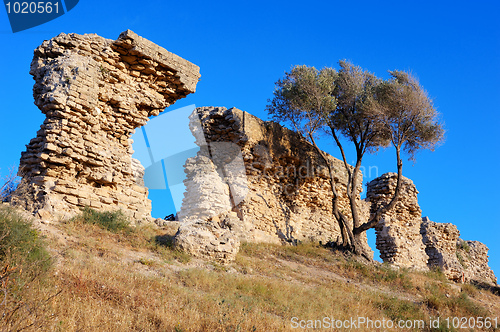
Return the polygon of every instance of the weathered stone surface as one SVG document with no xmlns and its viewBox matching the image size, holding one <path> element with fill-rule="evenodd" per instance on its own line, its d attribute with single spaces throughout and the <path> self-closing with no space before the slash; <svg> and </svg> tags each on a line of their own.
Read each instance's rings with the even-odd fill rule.
<svg viewBox="0 0 500 332">
<path fill-rule="evenodd" d="M 31 140 L 20 160 L 19 174 L 24 179 L 13 197 L 13 203 L 41 216 L 69 217 L 85 205 L 104 210 L 121 209 L 135 220 L 150 219 L 151 204 L 142 180 L 144 169 L 138 161 L 132 159 L 131 136 L 136 128 L 145 124 L 150 116 L 155 116 L 177 100 L 194 91 L 199 77 L 199 67 L 173 54 L 128 30 L 115 41 L 92 35 L 63 34 L 44 42 L 35 50 L 30 72 L 36 81 L 33 90 L 35 104 L 47 116 L 35 139 Z"/>
<path fill-rule="evenodd" d="M 215 220 L 201 220 L 198 222 L 193 222 L 181 225 L 175 237 L 175 243 L 176 247 L 194 256 L 219 262 L 225 264 L 234 260 L 240 248 L 240 239 L 226 226 L 221 224 Z"/>
<path fill-rule="evenodd" d="M 428 263 L 429 267 L 437 267 L 441 269 L 448 279 L 458 281 L 462 281 L 463 277 L 463 268 L 457 258 L 457 243 L 460 233 L 455 225 L 448 223 L 438 223 L 431 221 L 423 221 L 421 227 L 423 241 L 426 246 L 425 250 L 429 258 Z"/>
<path fill-rule="evenodd" d="M 460 282 L 472 282 L 492 285 L 496 285 L 497 279 L 488 265 L 488 247 L 479 241 L 465 241 L 459 238 L 460 233 L 455 225 L 448 223 L 438 223 L 430 221 L 424 221 L 422 224 L 422 232 L 423 238 L 429 258 L 429 267 L 437 267 L 441 269 L 450 280 L 454 280 Z"/>
<path fill-rule="evenodd" d="M 399 199 L 394 208 L 387 212 L 376 226 L 376 245 L 380 252 L 380 256 L 383 261 L 399 267 L 406 267 L 421 270 L 426 270 L 428 258 L 426 254 L 425 249 L 420 232 L 421 216 L 421 210 L 418 204 L 417 197 L 418 192 L 415 187 L 412 181 L 403 176 Z M 381 176 L 371 181 L 367 186 L 367 195 L 366 200 L 371 203 L 371 212 L 373 213 L 381 206 L 388 204 L 391 200 L 396 187 L 397 173 L 386 173 Z"/>
<path fill-rule="evenodd" d="M 464 268 L 464 276 L 467 282 L 468 281 L 479 283 L 485 283 L 491 285 L 497 285 L 497 279 L 494 273 L 488 265 L 488 249 L 486 245 L 477 241 L 464 241 L 459 239 L 457 246 L 457 257 L 459 261 Z"/>
<path fill-rule="evenodd" d="M 412 268 L 422 270 L 429 268 L 440 268 L 448 279 L 460 282 L 472 282 L 496 285 L 496 277 L 488 265 L 488 248 L 482 243 L 475 241 L 464 241 L 459 238 L 460 234 L 456 226 L 450 223 L 439 223 L 431 221 L 428 217 L 421 218 L 421 210 L 418 204 L 417 196 L 418 192 L 412 181 L 403 177 L 400 197 L 395 207 L 385 215 L 376 227 L 377 238 L 376 243 L 383 260 L 395 266 Z M 392 197 L 396 187 L 397 173 L 387 173 L 367 184 L 367 200 L 371 205 L 372 214 L 383 204 L 387 204 Z"/>
<path fill-rule="evenodd" d="M 312 145 L 298 134 L 273 122 L 265 122 L 243 111 L 233 108 L 229 110 L 223 107 L 204 107 L 196 109 L 192 122 L 199 121 L 199 126 L 190 125 L 200 149 L 198 156 L 187 160 L 185 167 L 187 178 L 184 182 L 187 188 L 178 220 L 190 223 L 193 219 L 199 228 L 204 222 L 212 223 L 215 218 L 231 231 L 241 241 L 253 242 L 294 243 L 298 241 L 336 241 L 341 238 L 339 227 L 331 212 L 331 192 L 326 165 Z M 335 158 L 328 156 L 335 169 L 337 189 L 340 194 L 340 210 L 350 218 L 350 207 L 346 192 L 346 177 L 343 163 Z M 368 215 L 366 202 L 357 201 L 366 219 Z M 186 236 L 195 236 L 195 231 L 185 232 Z M 234 213 L 232 217 L 225 217 L 230 210 Z"/>
</svg>

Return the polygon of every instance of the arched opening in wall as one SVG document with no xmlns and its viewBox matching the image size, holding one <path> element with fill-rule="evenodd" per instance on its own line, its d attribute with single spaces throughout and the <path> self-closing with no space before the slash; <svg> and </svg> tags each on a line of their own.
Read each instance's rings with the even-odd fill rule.
<svg viewBox="0 0 500 332">
<path fill-rule="evenodd" d="M 376 247 L 376 235 L 375 230 L 376 229 L 372 228 L 366 231 L 366 232 L 368 243 L 371 248 L 374 252 L 374 260 L 382 262 L 381 258 L 380 257 L 380 253 L 378 249 Z"/>
<path fill-rule="evenodd" d="M 133 141 L 132 147 L 134 151 L 132 158 L 139 160 L 144 170 L 142 175 L 144 184 L 148 189 L 148 197 L 153 205 L 151 215 L 155 218 L 164 218 L 170 215 L 175 215 L 179 212 L 185 192 L 185 187 L 183 182 L 186 177 L 184 166 L 187 159 L 196 156 L 199 149 L 191 129 L 189 116 L 194 112 L 195 104 L 184 107 L 170 110 L 170 109 L 153 118 L 144 126 L 136 129 L 132 137 Z"/>
</svg>

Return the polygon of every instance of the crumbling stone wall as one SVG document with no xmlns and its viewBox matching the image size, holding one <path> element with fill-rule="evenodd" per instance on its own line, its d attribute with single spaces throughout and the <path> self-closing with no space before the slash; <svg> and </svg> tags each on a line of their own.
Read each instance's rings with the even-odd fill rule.
<svg viewBox="0 0 500 332">
<path fill-rule="evenodd" d="M 494 273 L 488 265 L 488 247 L 483 243 L 476 241 L 465 241 L 460 239 L 457 243 L 457 251 L 456 255 L 458 260 L 464 269 L 464 280 L 482 284 L 497 285 L 497 279 Z"/>
<path fill-rule="evenodd" d="M 429 258 L 428 263 L 429 267 L 437 267 L 441 269 L 448 279 L 458 281 L 462 281 L 463 277 L 463 268 L 459 262 L 456 255 L 457 249 L 457 242 L 459 239 L 460 233 L 455 225 L 448 223 L 437 223 L 432 221 L 424 220 L 421 226 L 421 232 L 426 249 L 425 250 Z"/>
<path fill-rule="evenodd" d="M 437 223 L 421 217 L 421 210 L 418 204 L 417 196 L 418 192 L 412 181 L 404 177 L 403 179 L 400 196 L 395 208 L 384 215 L 376 228 L 376 244 L 383 261 L 399 267 L 409 267 L 420 270 L 424 270 L 428 268 L 440 268 L 448 279 L 460 282 L 474 282 L 495 285 L 497 280 L 493 272 L 488 265 L 488 248 L 482 243 L 475 241 L 465 241 L 459 238 L 460 234 L 456 226 L 450 223 Z M 383 204 L 388 204 L 396 188 L 397 173 L 387 173 L 368 183 L 366 201 L 371 204 L 371 212 L 373 213 Z"/>
<path fill-rule="evenodd" d="M 199 218 L 195 221 L 196 227 L 204 223 L 227 229 L 241 241 L 253 242 L 294 243 L 298 241 L 338 241 L 341 237 L 339 226 L 331 213 L 331 192 L 326 165 L 312 145 L 298 134 L 273 122 L 265 122 L 243 111 L 233 108 L 229 110 L 223 107 L 203 107 L 196 110 L 203 133 L 203 140 L 208 148 L 201 150 L 197 157 L 187 161 L 185 169 L 188 176 L 185 182 L 187 189 L 179 216 L 181 220 L 191 215 L 198 215 L 200 199 L 212 207 L 219 206 L 221 210 Z M 335 158 L 328 156 L 336 172 L 335 178 L 340 198 L 339 207 L 350 219 L 350 208 L 346 190 L 346 176 L 343 163 Z M 228 161 L 234 160 L 236 153 L 229 147 L 224 147 L 223 143 L 232 143 L 231 147 L 236 147 L 243 161 L 241 167 L 246 179 L 246 188 L 242 188 L 241 176 L 227 168 L 223 153 L 218 154 L 219 148 L 229 155 Z M 177 243 L 199 240 L 181 235 L 185 233 L 193 233 L 188 225 L 180 227 Z M 197 158 L 203 158 L 203 166 L 193 174 L 193 161 Z M 368 217 L 368 209 L 366 203 L 360 200 L 358 202 L 364 216 Z M 229 216 L 221 212 L 229 202 L 228 210 L 235 215 Z M 211 245 L 220 249 L 221 243 L 211 241 Z M 224 196 L 222 188 L 229 188 L 229 196 Z M 222 162 L 217 165 L 213 163 L 214 157 Z M 211 256 L 210 250 L 206 250 L 204 256 Z M 238 167 L 237 162 L 231 162 L 230 165 Z M 226 249 L 227 258 L 233 256 Z M 205 241 L 198 246 L 206 248 Z M 202 183 L 205 188 L 194 183 Z M 211 161 L 213 166 L 205 165 Z"/>
<path fill-rule="evenodd" d="M 33 92 L 35 104 L 47 116 L 36 137 L 31 140 L 20 160 L 19 175 L 23 177 L 12 203 L 19 205 L 43 218 L 53 219 L 57 216 L 70 216 L 84 206 L 105 210 L 120 209 L 137 220 L 150 219 L 151 204 L 147 197 L 147 191 L 142 182 L 143 167 L 132 156 L 131 136 L 136 128 L 145 125 L 149 117 L 157 115 L 180 98 L 194 92 L 199 76 L 199 67 L 173 54 L 128 30 L 113 41 L 94 35 L 62 34 L 43 43 L 35 50 L 30 72 L 35 81 Z"/>
<path fill-rule="evenodd" d="M 399 267 L 406 267 L 421 270 L 426 270 L 428 258 L 426 254 L 425 249 L 420 232 L 421 218 L 421 210 L 418 204 L 417 197 L 418 191 L 410 179 L 403 177 L 401 185 L 400 195 L 395 207 L 382 216 L 381 221 L 375 226 L 376 234 L 376 245 L 381 257 L 383 261 Z M 366 200 L 371 203 L 371 212 L 375 213 L 381 206 L 389 204 L 396 187 L 397 173 L 386 173 L 368 183 Z"/>
<path fill-rule="evenodd" d="M 459 238 L 460 234 L 456 226 L 450 223 L 437 223 L 426 219 L 422 223 L 422 233 L 424 242 L 426 245 L 426 251 L 429 257 L 428 267 L 437 267 L 441 269 L 448 279 L 460 282 L 470 282 L 493 285 L 496 285 L 497 279 L 488 265 L 488 247 L 479 241 L 465 241 Z"/>
</svg>

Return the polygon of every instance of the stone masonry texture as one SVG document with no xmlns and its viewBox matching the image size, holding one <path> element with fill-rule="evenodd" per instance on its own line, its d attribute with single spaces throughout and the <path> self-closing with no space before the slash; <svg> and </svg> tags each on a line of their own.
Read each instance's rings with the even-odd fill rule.
<svg viewBox="0 0 500 332">
<path fill-rule="evenodd" d="M 376 245 L 380 253 L 382 260 L 396 266 L 403 267 L 426 270 L 428 258 L 425 252 L 425 246 L 422 241 L 422 237 L 420 233 L 421 215 L 421 210 L 418 204 L 417 197 L 418 192 L 412 181 L 403 177 L 401 185 L 400 194 L 399 198 L 395 206 L 385 214 L 375 228 L 376 232 Z M 396 187 L 397 173 L 386 173 L 368 183 L 366 200 L 371 203 L 371 212 L 373 213 L 382 206 L 388 204 L 392 198 Z"/>
<path fill-rule="evenodd" d="M 187 160 L 185 167 L 187 178 L 184 183 L 187 189 L 179 217 L 180 221 L 187 220 L 191 221 L 179 229 L 177 243 L 184 248 L 198 247 L 211 248 L 203 251 L 202 256 L 212 256 L 212 252 L 220 256 L 220 252 L 226 252 L 229 260 L 234 256 L 227 250 L 228 236 L 221 242 L 214 242 L 213 238 L 206 236 L 204 242 L 200 237 L 186 236 L 186 234 L 196 234 L 192 227 L 216 229 L 223 228 L 229 229 L 234 236 L 231 243 L 248 242 L 294 243 L 298 241 L 335 242 L 341 238 L 339 227 L 331 212 L 331 192 L 326 165 L 314 148 L 300 135 L 273 122 L 265 122 L 250 114 L 235 108 L 227 109 L 223 107 L 200 107 L 195 111 L 203 129 L 204 142 L 209 148 L 200 147 L 200 151 L 197 156 Z M 220 146 L 232 157 L 227 159 L 232 161 L 237 153 L 232 149 L 236 147 L 243 161 L 241 169 L 246 177 L 246 190 L 242 190 L 241 179 L 223 163 L 226 172 L 212 162 Z M 350 209 L 346 191 L 347 180 L 342 162 L 328 155 L 335 171 L 336 188 L 340 195 L 340 210 L 350 218 Z M 357 199 L 364 218 L 368 218 L 368 206 L 364 201 Z M 192 241 L 203 241 L 197 246 L 191 244 Z M 199 143 L 199 133 L 193 133 Z M 225 147 L 224 143 L 233 143 L 229 147 Z M 233 161 L 231 165 L 239 165 Z"/>
<path fill-rule="evenodd" d="M 448 279 L 460 282 L 468 282 L 495 285 L 497 280 L 493 272 L 488 265 L 488 248 L 483 244 L 477 241 L 465 241 L 459 238 L 460 233 L 456 226 L 450 223 L 437 223 L 421 217 L 421 211 L 417 197 L 418 192 L 412 181 L 403 176 L 400 195 L 396 206 L 385 214 L 375 228 L 377 237 L 376 244 L 383 261 L 397 267 L 404 267 L 422 270 L 437 268 L 443 272 Z M 386 173 L 368 183 L 366 201 L 370 203 L 372 215 L 381 206 L 389 203 L 395 190 L 397 177 L 397 173 Z"/>
<path fill-rule="evenodd" d="M 135 221 L 152 221 L 148 190 L 144 185 L 144 167 L 132 157 L 132 134 L 152 116 L 156 116 L 177 100 L 195 92 L 200 75 L 197 66 L 128 30 L 113 41 L 94 35 L 62 34 L 43 43 L 35 50 L 30 72 L 35 81 L 33 92 L 35 103 L 46 117 L 40 129 L 21 155 L 19 171 L 22 180 L 10 202 L 47 221 L 71 217 L 86 206 L 101 210 L 121 210 Z M 266 122 L 236 108 L 202 107 L 196 109 L 190 117 L 190 128 L 200 149 L 196 156 L 187 159 L 184 165 L 186 192 L 178 217 L 180 226 L 175 239 L 176 246 L 196 256 L 225 263 L 234 260 L 242 241 L 294 244 L 300 241 L 338 242 L 341 236 L 338 224 L 331 214 L 331 190 L 326 164 L 315 149 L 300 135 L 273 122 Z M 462 240 L 456 225 L 423 220 L 417 198 L 418 191 L 411 180 L 403 178 L 400 198 L 394 208 L 386 213 L 376 227 L 377 246 L 384 261 L 394 266 L 424 270 L 437 267 L 451 280 L 495 285 L 497 280 L 488 265 L 488 248 L 480 242 Z M 396 187 L 396 173 L 387 173 L 368 183 L 366 200 L 359 199 L 362 187 L 360 178 L 357 202 L 363 223 L 379 208 L 389 202 Z M 331 156 L 326 155 L 335 173 L 335 183 L 339 196 L 339 209 L 351 220 L 350 207 L 346 192 L 347 177 L 342 162 Z M 370 251 L 365 236 L 363 244 Z"/>
<path fill-rule="evenodd" d="M 101 210 L 121 209 L 135 220 L 151 220 L 151 202 L 147 199 L 148 191 L 141 182 L 144 169 L 138 161 L 132 159 L 132 142 L 130 138 L 136 128 L 143 126 L 151 116 L 155 116 L 179 99 L 194 92 L 199 78 L 199 67 L 162 48 L 127 29 L 114 41 L 92 34 L 80 35 L 63 33 L 52 39 L 44 42 L 35 50 L 30 72 L 35 81 L 33 92 L 35 103 L 46 117 L 36 137 L 30 141 L 21 157 L 19 171 L 22 181 L 11 202 L 43 218 L 68 217 L 78 212 L 81 207 L 88 206 Z"/>
</svg>

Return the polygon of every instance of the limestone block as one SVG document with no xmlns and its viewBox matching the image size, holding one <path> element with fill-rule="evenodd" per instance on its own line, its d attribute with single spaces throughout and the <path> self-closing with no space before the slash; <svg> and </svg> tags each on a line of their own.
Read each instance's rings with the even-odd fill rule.
<svg viewBox="0 0 500 332">
<path fill-rule="evenodd" d="M 192 256 L 213 260 L 225 264 L 234 260 L 239 250 L 240 242 L 237 236 L 228 229 L 222 228 L 214 223 L 208 223 L 204 221 L 197 221 L 199 222 L 190 223 L 186 225 L 181 225 L 175 237 L 175 246 L 180 249 L 191 254 Z"/>
<path fill-rule="evenodd" d="M 331 199 L 332 195 L 325 163 L 314 147 L 298 134 L 272 122 L 265 122 L 245 112 L 235 108 L 229 109 L 222 107 L 202 107 L 197 109 L 191 117 L 190 128 L 200 149 L 197 157 L 186 160 L 185 171 L 187 177 L 185 195 L 178 220 L 187 224 L 181 226 L 182 234 L 194 234 L 189 225 L 194 222 L 202 229 L 201 234 L 208 238 L 212 236 L 208 234 L 213 228 L 204 225 L 212 225 L 216 219 L 234 236 L 241 241 L 279 243 L 296 243 L 300 241 L 314 241 L 319 242 L 340 241 L 340 230 L 337 222 L 331 213 Z M 342 162 L 330 156 L 326 156 L 336 171 L 337 188 L 342 194 L 339 204 L 343 212 L 350 218 L 350 205 L 345 191 L 347 178 Z M 357 196 L 360 206 L 364 204 Z M 361 192 L 361 181 L 357 192 Z"/>
</svg>

